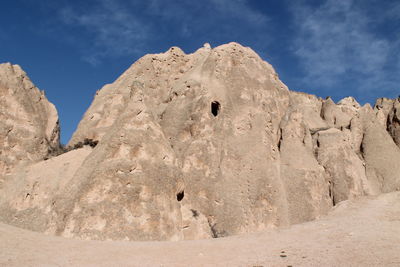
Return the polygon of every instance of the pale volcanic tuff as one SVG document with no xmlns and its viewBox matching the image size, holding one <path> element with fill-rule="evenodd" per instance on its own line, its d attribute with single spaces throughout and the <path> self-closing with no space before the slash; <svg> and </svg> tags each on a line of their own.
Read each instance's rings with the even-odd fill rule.
<svg viewBox="0 0 400 267">
<path fill-rule="evenodd" d="M 1 119 L 0 145 L 1 151 L 0 182 L 0 221 L 28 229 L 64 236 L 87 239 L 138 240 L 175 240 L 220 237 L 309 221 L 325 214 L 338 202 L 364 195 L 375 195 L 400 189 L 400 99 L 378 99 L 374 109 L 368 104 L 361 106 L 351 96 L 335 103 L 329 98 L 324 100 L 312 95 L 290 91 L 280 80 L 272 66 L 260 58 L 253 50 L 234 42 L 211 49 L 208 44 L 190 55 L 175 46 L 164 53 L 147 55 L 138 60 L 113 83 L 106 85 L 96 93 L 95 99 L 83 117 L 68 145 L 77 148 L 57 156 L 48 155 L 59 146 L 58 116 L 55 109 L 17 65 L 0 64 Z"/>
</svg>

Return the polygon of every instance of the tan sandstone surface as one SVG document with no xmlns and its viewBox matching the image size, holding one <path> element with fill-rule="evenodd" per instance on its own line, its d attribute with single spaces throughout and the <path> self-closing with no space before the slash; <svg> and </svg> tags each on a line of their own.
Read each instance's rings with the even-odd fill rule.
<svg viewBox="0 0 400 267">
<path fill-rule="evenodd" d="M 191 54 L 186 54 L 179 48 L 173 47 L 164 53 L 147 55 L 137 61 L 114 82 L 99 90 L 69 143 L 78 148 L 45 160 L 50 156 L 46 152 L 58 146 L 58 125 L 55 111 L 47 101 L 39 100 L 27 103 L 20 101 L 22 107 L 33 106 L 30 116 L 42 118 L 31 125 L 40 128 L 34 138 L 49 141 L 41 143 L 37 157 L 4 175 L 0 173 L 0 178 L 6 182 L 0 187 L 0 221 L 23 228 L 55 235 L 85 239 L 146 241 L 153 240 L 179 240 L 223 237 L 282 227 L 317 219 L 325 214 L 341 201 L 400 190 L 399 99 L 379 99 L 373 108 L 368 104 L 360 106 L 352 96 L 335 103 L 330 98 L 322 99 L 312 95 L 290 91 L 280 80 L 272 66 L 260 58 L 252 49 L 231 43 L 211 49 L 208 44 Z M 25 74 L 7 69 L 17 68 L 6 64 L 6 75 L 0 77 L 5 87 L 24 92 L 30 88 L 37 89 L 30 83 L 8 81 Z M 9 141 L 0 143 L 1 154 L 10 155 L 21 153 L 18 134 L 14 146 L 10 146 Z M 15 116 L 1 110 L 6 121 L 18 121 Z M 13 94 L 9 93 L 2 98 L 5 103 L 14 103 Z M 13 167 L 21 160 L 15 158 L 6 165 Z M 81 145 L 89 140 L 98 144 L 91 146 Z M 34 137 L 27 134 L 28 141 Z"/>
<path fill-rule="evenodd" d="M 41 160 L 48 154 L 48 150 L 59 145 L 59 134 L 58 115 L 55 107 L 47 99 L 44 92 L 35 87 L 25 72 L 17 65 L 6 64 L 0 64 L 0 168 L 0 191 L 6 177 L 12 173 L 16 165 L 22 165 Z"/>
<path fill-rule="evenodd" d="M 355 200 L 341 202 L 327 216 L 314 221 L 295 225 L 285 229 L 273 230 L 216 239 L 169 242 L 83 241 L 45 235 L 25 230 L 0 223 L 0 266 L 7 266 L 266 266 L 383 266 L 394 267 L 400 265 L 400 192 L 395 192 L 381 195 L 377 197 L 365 197 Z"/>
</svg>

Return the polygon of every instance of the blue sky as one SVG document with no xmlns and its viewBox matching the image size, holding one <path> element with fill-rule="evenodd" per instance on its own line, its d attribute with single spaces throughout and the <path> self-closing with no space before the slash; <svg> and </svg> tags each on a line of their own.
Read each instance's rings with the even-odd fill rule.
<svg viewBox="0 0 400 267">
<path fill-rule="evenodd" d="M 394 98 L 400 95 L 400 1 L 356 0 L 312 0 L 308 1 L 270 0 L 198 0 L 89 0 L 85 1 L 49 0 L 3 0 L 0 6 L 0 62 L 8 62 L 21 65 L 33 81 L 57 107 L 61 122 L 63 143 L 67 142 L 91 102 L 96 91 L 105 84 L 112 82 L 135 61 L 145 54 L 163 52 L 172 46 L 179 46 L 187 53 L 193 52 L 207 42 L 214 46 L 233 41 L 249 46 L 275 67 L 281 79 L 290 89 L 311 93 L 323 97 L 330 96 L 337 101 L 349 95 L 355 96 L 360 103 L 374 103 L 375 99 L 382 96 Z"/>
</svg>

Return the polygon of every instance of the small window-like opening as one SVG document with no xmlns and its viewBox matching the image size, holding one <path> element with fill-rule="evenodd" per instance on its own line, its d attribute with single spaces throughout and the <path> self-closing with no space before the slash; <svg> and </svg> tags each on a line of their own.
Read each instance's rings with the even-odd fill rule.
<svg viewBox="0 0 400 267">
<path fill-rule="evenodd" d="M 182 192 L 177 193 L 176 198 L 177 196 L 177 201 L 181 201 L 184 197 L 184 191 L 180 191 Z"/>
<path fill-rule="evenodd" d="M 219 114 L 220 108 L 220 103 L 217 101 L 213 101 L 211 104 L 211 114 L 212 112 L 213 116 L 217 116 Z"/>
</svg>

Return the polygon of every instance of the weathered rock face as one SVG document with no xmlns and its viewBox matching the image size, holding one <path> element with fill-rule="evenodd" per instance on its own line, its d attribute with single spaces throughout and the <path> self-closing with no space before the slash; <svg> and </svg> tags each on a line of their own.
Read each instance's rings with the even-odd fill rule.
<svg viewBox="0 0 400 267">
<path fill-rule="evenodd" d="M 88 138 L 95 140 L 100 140 L 107 132 L 124 109 L 128 102 L 132 102 L 130 98 L 134 88 L 140 86 L 144 88 L 143 93 L 143 100 L 158 123 L 159 118 L 168 104 L 175 95 L 171 94 L 172 86 L 178 83 L 183 76 L 190 70 L 200 63 L 208 54 L 207 49 L 203 48 L 198 50 L 195 54 L 189 55 L 184 54 L 182 50 L 173 46 L 170 50 L 163 54 L 151 55 L 147 55 L 143 57 L 136 62 L 112 84 L 108 84 L 96 93 L 95 99 L 81 121 L 76 132 L 73 135 L 69 143 L 71 145 Z"/>
<path fill-rule="evenodd" d="M 46 168 L 40 168 L 37 164 L 31 167 L 38 172 L 32 180 L 32 170 L 14 175 L 5 188 L 7 192 L 0 203 L 0 218 L 6 222 L 34 230 L 67 236 L 77 236 L 88 239 L 168 240 L 182 239 L 181 226 L 181 214 L 177 198 L 184 188 L 174 154 L 158 125 L 153 122 L 152 115 L 144 104 L 140 104 L 143 97 L 141 86 L 132 88 L 131 102 L 124 107 L 125 113 L 120 115 L 95 149 L 85 147 L 45 161 Z M 59 174 L 54 178 L 54 169 L 59 170 Z M 29 223 L 34 216 L 37 223 Z"/>
<path fill-rule="evenodd" d="M 0 196 L 0 217 L 2 221 L 20 227 L 42 232 L 55 233 L 57 215 L 54 210 L 57 202 L 65 198 L 69 198 L 72 196 L 64 196 L 62 191 L 71 186 L 71 181 L 82 163 L 85 159 L 92 151 L 88 146 L 50 159 L 33 164 L 24 168 L 17 169 L 13 175 L 11 175 L 5 184 Z"/>
<path fill-rule="evenodd" d="M 375 105 L 374 109 L 376 113 L 378 119 L 382 124 L 386 126 L 387 130 L 390 134 L 397 145 L 400 147 L 400 97 L 396 99 L 392 99 L 382 98 L 378 99 Z"/>
<path fill-rule="evenodd" d="M 281 161 L 280 163 L 281 167 L 280 178 L 285 186 L 286 197 L 289 209 L 288 214 L 291 224 L 302 222 L 313 219 L 326 212 L 332 206 L 332 202 L 329 196 L 329 188 L 328 177 L 325 172 L 323 167 L 319 164 L 314 154 L 312 138 L 309 124 L 318 129 L 325 126 L 325 123 L 317 119 L 317 113 L 313 113 L 319 109 L 321 105 L 315 105 L 317 99 L 308 96 L 304 94 L 291 93 L 291 103 L 281 121 L 281 132 L 279 146 Z M 304 103 L 304 110 L 300 103 Z"/>
<path fill-rule="evenodd" d="M 99 144 L 85 161 L 75 175 L 65 194 L 72 196 L 56 204 L 56 211 L 62 219 L 57 222 L 57 233 L 67 236 L 78 236 L 91 239 L 164 240 L 175 240 L 182 239 L 181 228 L 181 217 L 179 205 L 177 198 L 183 189 L 183 184 L 173 151 L 160 128 L 154 121 L 153 115 L 143 102 L 142 86 L 134 86 L 132 90 L 131 101 L 125 106 L 124 111 L 113 124 L 111 130 L 106 133 Z"/>
<path fill-rule="evenodd" d="M 336 104 L 330 99 L 323 100 L 314 96 L 290 91 L 279 79 L 273 68 L 250 49 L 233 43 L 210 49 L 208 45 L 189 55 L 175 47 L 162 54 L 145 56 L 132 65 L 122 76 L 96 93 L 95 99 L 83 118 L 69 145 L 88 139 L 100 141 L 94 149 L 87 147 L 30 166 L 15 173 L 8 179 L 5 187 L 8 192 L 0 197 L 0 220 L 34 230 L 67 236 L 94 239 L 161 240 L 195 239 L 225 236 L 302 222 L 314 219 L 325 213 L 338 202 L 366 194 L 377 194 L 400 189 L 400 148 L 394 144 L 398 137 L 398 100 L 385 100 L 374 110 L 368 105 L 362 107 L 352 98 L 346 98 Z M 30 174 L 45 168 L 39 177 Z M 58 175 L 49 170 L 62 169 Z"/>
<path fill-rule="evenodd" d="M 201 232 L 207 222 L 209 230 L 199 235 L 205 237 L 211 229 L 212 237 L 222 236 L 280 225 L 288 224 L 287 205 L 284 186 L 280 178 L 280 167 L 278 141 L 280 119 L 284 114 L 289 102 L 289 92 L 285 85 L 281 83 L 272 67 L 261 59 L 251 50 L 235 44 L 229 44 L 207 51 L 203 60 L 198 63 L 182 80 L 175 84 L 171 91 L 171 101 L 166 108 L 159 123 L 176 154 L 185 182 L 185 198 L 182 202 L 182 210 L 191 210 L 194 214 L 183 218 L 183 231 L 186 238 L 194 238 Z"/>
<path fill-rule="evenodd" d="M 17 65 L 7 64 L 0 64 L 0 189 L 6 176 L 9 175 L 17 164 L 22 165 L 26 163 L 41 160 L 47 155 L 48 149 L 59 145 L 59 132 L 58 117 L 56 109 L 46 98 L 43 92 L 39 91 L 33 84 L 22 69 Z"/>
</svg>

